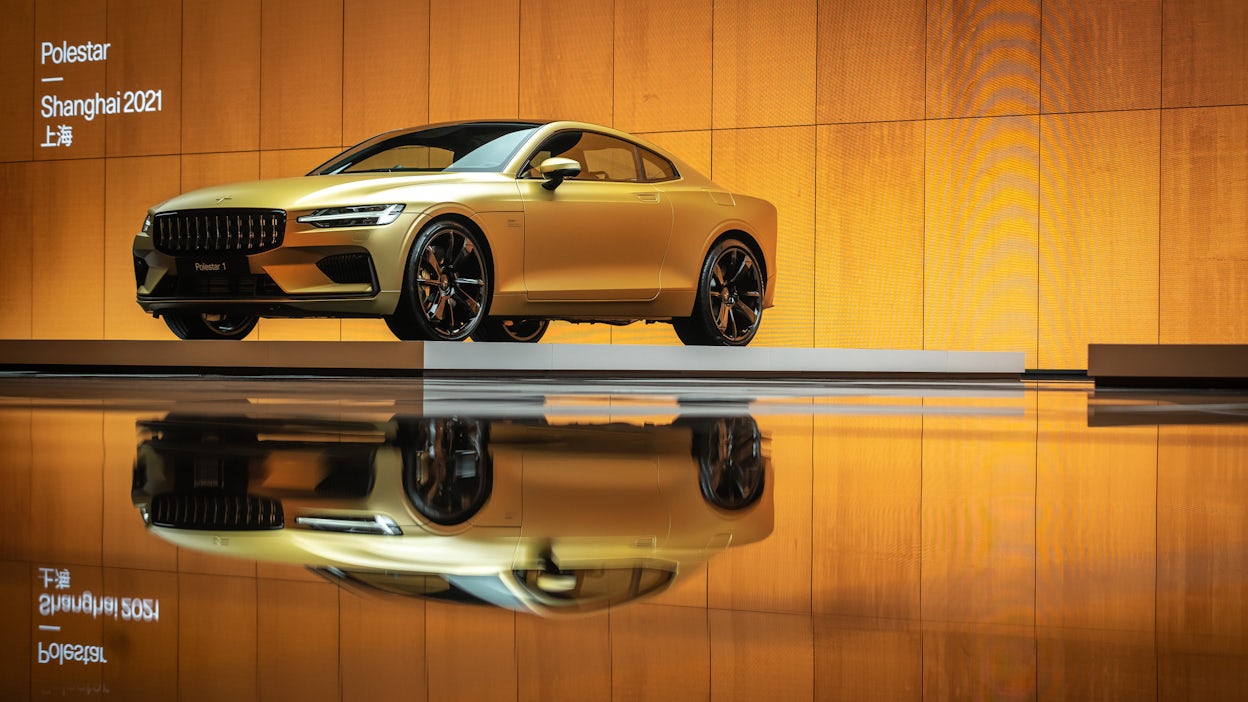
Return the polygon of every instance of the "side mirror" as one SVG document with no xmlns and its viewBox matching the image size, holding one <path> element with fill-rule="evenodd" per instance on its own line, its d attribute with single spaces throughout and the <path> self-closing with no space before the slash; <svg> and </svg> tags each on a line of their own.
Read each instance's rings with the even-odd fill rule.
<svg viewBox="0 0 1248 702">
<path fill-rule="evenodd" d="M 542 184 L 545 189 L 552 191 L 560 185 L 565 178 L 574 178 L 580 174 L 581 170 L 580 164 L 572 159 L 556 157 L 545 159 L 540 165 L 539 170 L 544 180 Z"/>
</svg>

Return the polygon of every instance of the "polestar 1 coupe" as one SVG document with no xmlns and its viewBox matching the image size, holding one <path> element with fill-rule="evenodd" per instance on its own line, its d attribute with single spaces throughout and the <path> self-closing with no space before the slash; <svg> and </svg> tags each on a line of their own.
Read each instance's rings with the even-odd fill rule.
<svg viewBox="0 0 1248 702">
<path fill-rule="evenodd" d="M 552 424 L 544 418 L 398 415 L 379 422 L 290 417 L 263 405 L 234 415 L 171 413 L 158 420 L 140 420 L 131 497 L 150 533 L 183 548 L 244 559 L 304 565 L 348 589 L 472 604 L 487 604 L 549 616 L 585 613 L 657 594 L 728 547 L 761 541 L 773 531 L 772 466 L 768 441 L 751 416 L 683 417 L 667 424 L 616 421 Z"/>
<path fill-rule="evenodd" d="M 215 186 L 183 194 L 151 209 L 132 245 L 138 302 L 144 311 L 163 319 L 174 334 L 183 339 L 242 339 L 261 317 L 381 317 L 399 339 L 537 342 L 552 320 L 624 324 L 640 321 L 670 323 L 685 344 L 739 346 L 749 344 L 775 294 L 777 209 L 767 201 L 723 189 L 662 148 L 613 129 L 579 122 L 499 120 L 444 123 L 382 134 L 349 149 L 302 177 Z"/>
</svg>

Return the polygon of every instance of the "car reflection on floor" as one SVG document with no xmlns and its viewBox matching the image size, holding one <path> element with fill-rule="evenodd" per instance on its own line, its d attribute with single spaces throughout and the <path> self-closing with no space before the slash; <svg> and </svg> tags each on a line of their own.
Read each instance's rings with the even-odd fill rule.
<svg viewBox="0 0 1248 702">
<path fill-rule="evenodd" d="M 551 616 L 589 612 L 662 592 L 682 573 L 730 546 L 760 541 L 773 531 L 773 511 L 767 488 L 772 476 L 766 441 L 752 417 L 681 417 L 666 423 L 608 421 L 551 423 L 545 419 L 399 416 L 380 422 L 170 413 L 158 420 L 138 422 L 141 435 L 134 468 L 132 497 L 151 533 L 185 548 L 249 559 L 300 564 L 350 589 L 497 606 Z"/>
</svg>

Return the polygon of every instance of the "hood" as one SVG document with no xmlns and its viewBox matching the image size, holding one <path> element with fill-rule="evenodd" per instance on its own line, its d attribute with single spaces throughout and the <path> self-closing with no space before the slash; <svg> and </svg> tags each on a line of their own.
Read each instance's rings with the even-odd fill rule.
<svg viewBox="0 0 1248 702">
<path fill-rule="evenodd" d="M 297 210 L 350 205 L 404 203 L 418 202 L 422 199 L 421 190 L 429 186 L 498 180 L 500 176 L 493 173 L 465 172 L 453 173 L 437 172 L 413 174 L 380 173 L 307 176 L 225 184 L 204 188 L 179 195 L 153 208 L 156 212 L 190 209 L 217 208 L 267 208 Z"/>
</svg>

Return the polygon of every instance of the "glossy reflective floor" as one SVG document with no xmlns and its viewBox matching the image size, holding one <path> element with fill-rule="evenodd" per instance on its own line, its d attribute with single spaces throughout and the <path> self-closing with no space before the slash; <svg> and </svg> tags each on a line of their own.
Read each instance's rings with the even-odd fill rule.
<svg viewBox="0 0 1248 702">
<path fill-rule="evenodd" d="M 1079 383 L 942 384 L 628 381 L 585 383 L 472 380 L 97 378 L 0 375 L 0 676 L 3 700 L 74 697 L 169 700 L 599 700 L 1242 699 L 1248 684 L 1248 395 L 1098 391 Z"/>
</svg>

